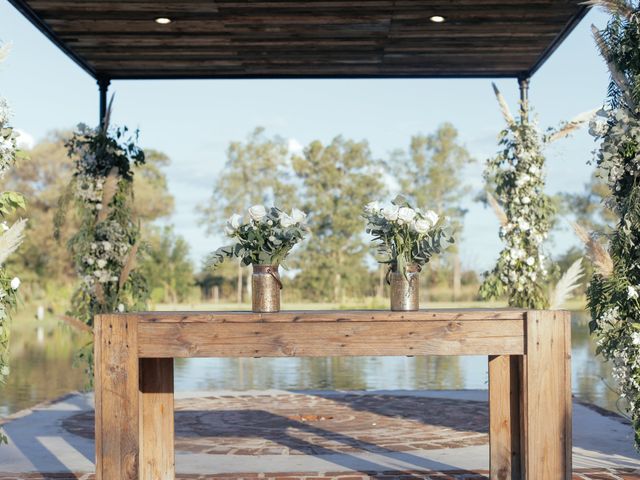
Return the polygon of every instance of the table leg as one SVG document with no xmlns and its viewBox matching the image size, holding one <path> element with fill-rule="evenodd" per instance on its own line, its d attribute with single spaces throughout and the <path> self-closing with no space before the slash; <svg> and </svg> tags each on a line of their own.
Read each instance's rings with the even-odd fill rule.
<svg viewBox="0 0 640 480">
<path fill-rule="evenodd" d="M 173 358 L 142 358 L 140 364 L 140 480 L 175 480 L 174 432 L 174 391 Z"/>
<path fill-rule="evenodd" d="M 137 321 L 135 317 L 120 315 L 98 315 L 94 321 L 95 401 L 96 435 L 96 480 L 134 480 L 138 478 L 139 424 L 138 420 L 139 410 L 139 392 L 137 342 Z"/>
<path fill-rule="evenodd" d="M 529 311 L 526 318 L 526 354 L 523 361 L 522 383 L 523 411 L 523 439 L 525 475 L 528 480 L 571 479 L 571 463 L 572 441 L 571 366 L 570 362 L 571 352 L 571 321 L 569 312 L 557 311 Z"/>
<path fill-rule="evenodd" d="M 521 478 L 521 464 L 520 391 L 520 376 L 522 357 L 518 356 L 501 355 L 501 356 L 489 356 L 489 390 L 490 444 L 490 480 L 517 480 Z"/>
</svg>

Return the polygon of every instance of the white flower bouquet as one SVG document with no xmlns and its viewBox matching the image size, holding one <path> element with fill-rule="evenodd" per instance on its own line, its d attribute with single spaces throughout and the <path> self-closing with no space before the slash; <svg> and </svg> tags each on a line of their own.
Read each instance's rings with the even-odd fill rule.
<svg viewBox="0 0 640 480">
<path fill-rule="evenodd" d="M 225 229 L 226 235 L 235 240 L 234 244 L 220 248 L 209 256 L 208 264 L 214 268 L 223 262 L 225 258 L 239 257 L 244 265 L 267 265 L 276 266 L 281 265 L 294 246 L 303 239 L 308 230 L 306 224 L 306 213 L 294 208 L 290 215 L 275 207 L 267 208 L 262 205 L 256 205 L 248 209 L 248 220 L 244 221 L 243 216 L 236 214 L 232 215 L 227 222 Z"/>
<path fill-rule="evenodd" d="M 364 207 L 364 216 L 367 221 L 366 231 L 373 236 L 373 240 L 377 245 L 377 250 L 380 256 L 379 262 L 389 264 L 392 271 L 400 272 L 406 276 L 408 267 L 419 269 L 431 260 L 432 256 L 442 252 L 454 241 L 444 218 L 440 217 L 437 213 L 431 210 L 424 211 L 419 208 L 412 207 L 403 196 L 398 196 L 388 205 L 383 205 L 378 202 L 371 202 Z"/>
</svg>

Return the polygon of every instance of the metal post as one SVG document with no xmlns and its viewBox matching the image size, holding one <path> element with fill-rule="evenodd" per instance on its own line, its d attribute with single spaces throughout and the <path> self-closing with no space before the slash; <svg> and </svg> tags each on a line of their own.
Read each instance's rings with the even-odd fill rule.
<svg viewBox="0 0 640 480">
<path fill-rule="evenodd" d="M 102 126 L 106 115 L 107 107 L 107 98 L 108 90 L 110 83 L 110 79 L 105 77 L 100 77 L 97 81 L 99 88 L 99 125 Z"/>
<path fill-rule="evenodd" d="M 524 121 L 528 121 L 528 113 L 529 109 L 528 105 L 529 99 L 529 91 L 530 77 L 526 76 L 522 76 L 518 78 L 518 82 L 520 91 L 520 105 L 521 117 Z"/>
</svg>

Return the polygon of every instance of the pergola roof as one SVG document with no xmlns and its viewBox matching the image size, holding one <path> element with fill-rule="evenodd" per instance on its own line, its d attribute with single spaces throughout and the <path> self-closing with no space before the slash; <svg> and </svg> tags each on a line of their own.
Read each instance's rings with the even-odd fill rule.
<svg viewBox="0 0 640 480">
<path fill-rule="evenodd" d="M 588 11 L 580 0 L 296 0 L 75 0 L 9 0 L 13 5 L 92 76 L 101 79 L 208 78 L 257 78 L 494 77 L 527 77 L 535 72 Z M 157 17 L 168 17 L 173 21 L 166 25 L 155 23 Z M 444 23 L 431 22 L 430 16 L 444 16 Z"/>
</svg>

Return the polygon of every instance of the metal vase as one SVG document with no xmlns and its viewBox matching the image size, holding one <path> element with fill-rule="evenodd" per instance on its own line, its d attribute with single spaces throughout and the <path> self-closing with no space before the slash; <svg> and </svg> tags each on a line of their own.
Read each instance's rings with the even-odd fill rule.
<svg viewBox="0 0 640 480">
<path fill-rule="evenodd" d="M 387 280 L 390 286 L 390 306 L 392 311 L 414 311 L 419 310 L 419 277 L 420 267 L 417 265 L 408 265 L 406 268 L 406 274 L 394 267 L 388 272 Z"/>
<path fill-rule="evenodd" d="M 252 311 L 258 313 L 270 313 L 280 311 L 280 292 L 282 285 L 278 271 L 278 265 L 253 265 L 252 284 Z"/>
</svg>

